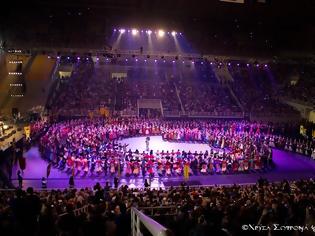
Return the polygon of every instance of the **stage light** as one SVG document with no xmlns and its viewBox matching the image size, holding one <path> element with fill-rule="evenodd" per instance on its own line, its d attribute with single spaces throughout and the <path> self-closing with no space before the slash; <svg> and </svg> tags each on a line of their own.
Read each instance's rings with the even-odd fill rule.
<svg viewBox="0 0 315 236">
<path fill-rule="evenodd" d="M 116 29 L 114 29 L 114 32 L 116 32 Z"/>
<path fill-rule="evenodd" d="M 77 60 L 80 60 L 80 57 L 77 57 Z"/>
<path fill-rule="evenodd" d="M 172 62 L 175 63 L 174 59 Z"/>
<path fill-rule="evenodd" d="M 97 57 L 97 61 L 99 61 L 99 57 Z"/>
<path fill-rule="evenodd" d="M 203 65 L 203 62 L 200 63 Z"/>
<path fill-rule="evenodd" d="M 145 62 L 147 62 L 146 58 L 144 61 Z"/>
<path fill-rule="evenodd" d="M 192 61 L 192 65 L 193 64 L 196 62 Z"/>
<path fill-rule="evenodd" d="M 49 59 L 52 57 L 48 56 L 48 60 Z"/>
<path fill-rule="evenodd" d="M 183 65 L 185 62 L 186 61 L 182 61 Z"/>
<path fill-rule="evenodd" d="M 212 63 L 214 62 L 210 62 L 210 65 L 214 64 Z"/>
<path fill-rule="evenodd" d="M 230 64 L 232 63 L 228 63 L 228 66 L 232 65 Z"/>
<path fill-rule="evenodd" d="M 125 33 L 126 30 L 125 29 L 121 29 L 118 31 L 122 34 Z"/>
<path fill-rule="evenodd" d="M 129 59 L 125 59 L 126 63 L 128 60 Z"/>
<path fill-rule="evenodd" d="M 163 60 L 164 63 L 167 61 Z"/>
<path fill-rule="evenodd" d="M 151 29 L 150 31 L 149 29 L 147 32 L 148 35 L 151 35 L 152 33 Z"/>
<path fill-rule="evenodd" d="M 57 59 L 60 59 L 60 56 L 57 56 Z"/>
<path fill-rule="evenodd" d="M 156 58 L 155 61 L 154 59 L 155 63 L 157 62 Z"/>
<path fill-rule="evenodd" d="M 172 36 L 176 36 L 176 32 L 174 31 L 171 32 Z"/>
<path fill-rule="evenodd" d="M 269 66 L 266 64 L 263 66 L 266 68 Z"/>
<path fill-rule="evenodd" d="M 71 57 L 67 57 L 68 61 L 70 58 Z"/>
<path fill-rule="evenodd" d="M 161 37 L 162 37 L 166 34 L 165 33 L 163 30 L 159 30 L 158 32 L 158 36 Z"/>
<path fill-rule="evenodd" d="M 136 57 L 135 61 L 138 62 L 138 59 Z"/>
<path fill-rule="evenodd" d="M 238 64 L 237 62 L 237 66 L 240 66 L 239 62 Z"/>
<path fill-rule="evenodd" d="M 135 35 L 133 36 L 137 35 L 138 31 L 137 29 L 132 29 L 132 35 Z"/>
<path fill-rule="evenodd" d="M 259 64 L 256 64 L 256 67 L 259 67 Z"/>
<path fill-rule="evenodd" d="M 249 67 L 249 64 L 247 62 L 246 66 Z"/>
</svg>

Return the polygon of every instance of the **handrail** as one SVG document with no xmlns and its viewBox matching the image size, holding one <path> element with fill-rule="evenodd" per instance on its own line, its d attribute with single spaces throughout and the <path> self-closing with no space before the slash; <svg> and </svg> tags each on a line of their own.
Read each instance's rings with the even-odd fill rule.
<svg viewBox="0 0 315 236">
<path fill-rule="evenodd" d="M 167 206 L 163 206 L 145 207 L 139 207 L 137 208 L 141 211 L 144 211 L 152 217 L 152 216 L 156 216 L 156 213 L 158 213 L 158 211 L 169 210 L 171 211 L 171 213 L 167 213 L 163 212 L 163 215 L 166 216 L 170 216 L 170 215 L 174 216 L 178 214 L 178 207 L 175 205 L 171 205 Z"/>
<path fill-rule="evenodd" d="M 136 209 L 137 208 L 132 207 L 131 210 L 131 231 L 133 236 L 138 236 L 142 235 L 140 231 L 140 222 L 142 222 L 142 223 L 153 236 L 166 236 L 167 234 L 167 228 L 166 228 L 151 218 L 147 216 L 143 213 Z"/>
<path fill-rule="evenodd" d="M 81 213 L 85 213 L 89 211 L 88 210 L 89 204 L 88 204 L 80 208 L 78 208 L 73 210 L 74 215 L 77 216 L 81 215 Z M 57 216 L 60 217 L 70 214 L 66 212 L 67 213 L 63 213 L 59 215 Z"/>
</svg>

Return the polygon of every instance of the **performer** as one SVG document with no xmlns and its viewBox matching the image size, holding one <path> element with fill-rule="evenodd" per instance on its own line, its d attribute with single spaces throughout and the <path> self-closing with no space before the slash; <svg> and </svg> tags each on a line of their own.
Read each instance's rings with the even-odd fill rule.
<svg viewBox="0 0 315 236">
<path fill-rule="evenodd" d="M 149 147 L 150 137 L 146 137 L 145 144 L 146 142 L 146 151 L 149 151 Z"/>
</svg>

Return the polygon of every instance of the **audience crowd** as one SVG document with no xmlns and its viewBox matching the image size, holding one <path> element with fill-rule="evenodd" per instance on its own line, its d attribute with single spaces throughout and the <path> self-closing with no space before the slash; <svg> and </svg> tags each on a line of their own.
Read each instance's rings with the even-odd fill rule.
<svg viewBox="0 0 315 236">
<path fill-rule="evenodd" d="M 19 189 L 15 191 L 0 191 L 0 227 L 2 235 L 101 235 L 129 235 L 131 227 L 130 216 L 131 207 L 135 207 L 152 217 L 165 226 L 175 235 L 209 235 L 209 233 L 216 235 L 276 235 L 280 233 L 273 227 L 288 226 L 302 226 L 304 230 L 285 230 L 284 235 L 313 235 L 312 226 L 315 222 L 315 200 L 314 196 L 315 184 L 313 179 L 289 182 L 271 183 L 264 179 L 259 179 L 256 185 L 239 186 L 188 187 L 184 185 L 167 189 L 152 189 L 148 188 L 134 189 L 123 186 L 112 188 L 108 182 L 103 188 L 98 182 L 93 188 L 54 190 L 37 192 L 30 188 L 25 191 Z M 244 230 L 243 225 L 262 225 L 271 228 L 266 230 Z"/>
</svg>

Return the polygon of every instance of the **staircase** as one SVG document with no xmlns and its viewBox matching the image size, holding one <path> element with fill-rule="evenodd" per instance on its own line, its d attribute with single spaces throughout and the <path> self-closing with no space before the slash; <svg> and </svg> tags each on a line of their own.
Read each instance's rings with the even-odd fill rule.
<svg viewBox="0 0 315 236">
<path fill-rule="evenodd" d="M 180 90 L 177 88 L 176 83 L 173 83 L 176 91 L 177 98 L 180 104 L 181 108 L 181 113 L 184 114 L 185 114 L 185 110 L 183 105 L 182 102 L 180 95 Z"/>
<path fill-rule="evenodd" d="M 232 89 L 230 85 L 231 84 L 226 84 L 226 86 L 228 89 L 231 95 L 236 102 L 239 107 L 241 108 L 243 113 L 245 112 L 244 106 L 243 106 L 238 98 Z"/>
<path fill-rule="evenodd" d="M 215 74 L 215 76 L 219 82 L 219 83 L 224 84 L 224 83 L 233 82 L 234 80 L 229 71 L 228 70 L 227 66 L 223 64 L 223 65 L 220 66 L 220 68 L 216 67 L 213 67 L 213 70 Z"/>
</svg>

